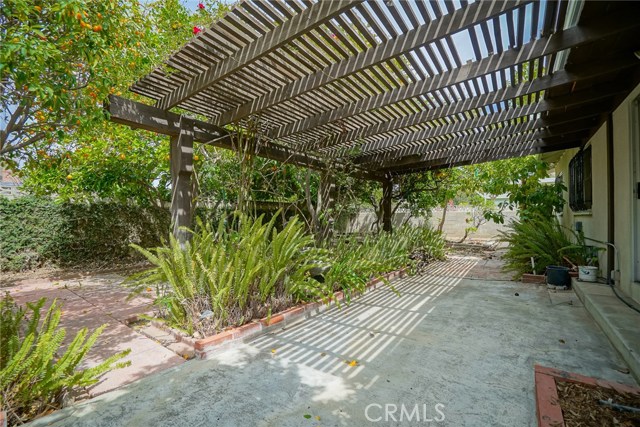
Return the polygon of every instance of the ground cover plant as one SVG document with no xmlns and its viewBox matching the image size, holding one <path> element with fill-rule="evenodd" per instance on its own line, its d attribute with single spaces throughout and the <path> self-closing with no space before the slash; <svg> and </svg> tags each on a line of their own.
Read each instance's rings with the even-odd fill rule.
<svg viewBox="0 0 640 427">
<path fill-rule="evenodd" d="M 17 425 L 61 407 L 68 395 L 79 388 L 97 383 L 101 375 L 113 369 L 125 366 L 129 363 L 118 362 L 130 352 L 128 351 L 117 353 L 94 367 L 83 369 L 79 368 L 83 360 L 102 332 L 104 325 L 90 334 L 87 328 L 80 330 L 72 340 L 64 345 L 66 330 L 59 326 L 61 309 L 55 300 L 42 316 L 46 299 L 40 299 L 37 303 L 27 304 L 26 309 L 17 305 L 7 293 L 0 302 L 0 407 L 7 412 L 9 425 Z"/>
<path fill-rule="evenodd" d="M 124 284 L 133 288 L 134 294 L 155 287 L 157 296 L 155 303 L 167 323 L 196 336 L 210 335 L 230 326 L 240 325 L 253 319 L 265 317 L 302 302 L 322 299 L 329 302 L 335 291 L 344 290 L 348 302 L 354 293 L 364 291 L 366 283 L 372 278 L 413 263 L 412 255 L 416 250 L 428 257 L 442 257 L 444 253 L 444 242 L 439 234 L 427 228 L 404 227 L 392 234 L 382 233 L 362 238 L 341 238 L 321 246 L 316 246 L 313 236 L 307 232 L 304 223 L 296 217 L 292 217 L 281 229 L 275 227 L 278 214 L 266 223 L 263 215 L 256 219 L 238 213 L 220 220 L 216 228 L 198 221 L 198 226 L 191 233 L 191 240 L 183 245 L 171 237 L 167 244 L 150 250 L 134 245 L 152 264 L 151 268 L 130 277 Z M 323 271 L 322 277 L 318 277 L 317 271 Z"/>
</svg>

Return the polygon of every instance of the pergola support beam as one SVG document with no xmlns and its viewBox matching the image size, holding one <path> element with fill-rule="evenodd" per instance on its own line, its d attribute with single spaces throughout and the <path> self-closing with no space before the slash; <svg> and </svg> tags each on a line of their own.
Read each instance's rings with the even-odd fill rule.
<svg viewBox="0 0 640 427">
<path fill-rule="evenodd" d="M 194 140 L 193 123 L 191 120 L 180 120 L 180 131 L 178 135 L 174 135 L 170 137 L 170 165 L 172 189 L 171 205 L 170 209 L 174 236 L 181 246 L 184 246 L 189 239 L 189 233 L 183 228 L 191 226 L 192 220 L 193 186 L 192 182 L 193 168 L 193 144 Z"/>
<path fill-rule="evenodd" d="M 362 155 L 354 158 L 353 162 L 358 165 L 375 163 L 385 160 L 391 161 L 399 157 L 414 154 L 425 154 L 429 152 L 458 146 L 467 137 L 455 137 L 455 133 L 464 131 L 468 132 L 476 128 L 501 124 L 514 120 L 549 111 L 546 100 L 525 106 L 506 110 L 499 113 L 478 117 L 472 120 L 456 122 L 445 126 L 433 128 L 426 130 L 427 136 L 422 132 L 400 136 L 399 139 L 404 142 L 403 138 L 414 138 L 421 136 L 419 140 L 413 142 L 418 145 L 411 150 L 402 147 L 392 143 L 387 152 L 383 151 L 371 154 Z M 601 114 L 602 104 L 593 104 L 580 108 L 576 108 L 561 115 L 551 118 L 542 117 L 538 119 L 530 119 L 529 123 L 532 127 L 528 129 L 523 126 L 523 131 L 531 129 L 552 126 L 572 121 L 589 118 Z M 482 134 L 490 134 L 494 131 L 486 129 L 474 134 L 480 136 L 468 136 L 470 142 L 477 138 L 482 138 Z M 512 124 L 508 122 L 504 127 L 508 133 L 508 128 L 519 129 Z M 434 137 L 448 137 L 447 139 L 440 141 L 431 141 Z M 500 134 L 497 130 L 494 134 Z"/>
<path fill-rule="evenodd" d="M 543 119 L 493 129 L 483 132 L 467 135 L 461 138 L 457 137 L 444 141 L 442 145 L 437 143 L 425 145 L 420 153 L 411 153 L 385 161 L 375 168 L 379 170 L 386 170 L 393 167 L 409 167 L 413 164 L 435 159 L 451 152 L 459 152 L 463 150 L 471 150 L 477 151 L 484 146 L 501 142 L 506 142 L 513 144 L 524 136 L 530 139 L 542 139 L 555 137 L 592 129 L 596 120 L 592 117 L 575 120 L 561 125 L 545 128 Z"/>
<path fill-rule="evenodd" d="M 563 150 L 578 147 L 582 144 L 582 139 L 577 139 L 553 144 L 537 145 L 532 141 L 529 146 L 509 147 L 501 147 L 497 149 L 489 150 L 484 153 L 472 155 L 471 156 L 464 154 L 399 168 L 389 169 L 386 172 L 395 175 L 401 175 L 413 173 L 425 170 L 434 170 L 487 162 L 517 157 L 522 157 L 530 155 Z"/>
<path fill-rule="evenodd" d="M 225 149 L 234 150 L 233 141 L 233 135 L 225 129 L 206 122 L 185 117 L 178 114 L 116 96 L 110 95 L 109 100 L 105 107 L 111 121 L 138 129 L 142 129 L 161 134 L 176 136 L 180 135 L 181 123 L 185 126 L 189 123 L 193 130 L 193 141 L 208 144 Z M 321 171 L 329 169 L 326 162 L 316 157 L 296 152 L 281 146 L 266 141 L 258 144 L 256 155 L 265 158 Z M 333 163 L 332 167 L 345 172 L 356 178 L 379 181 L 385 179 L 382 175 L 362 169 L 349 169 L 345 166 Z"/>
</svg>

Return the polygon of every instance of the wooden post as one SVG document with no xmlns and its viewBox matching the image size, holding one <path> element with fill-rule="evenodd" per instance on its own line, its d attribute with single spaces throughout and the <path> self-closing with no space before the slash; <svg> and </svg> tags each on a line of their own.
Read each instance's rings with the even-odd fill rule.
<svg viewBox="0 0 640 427">
<path fill-rule="evenodd" d="M 383 191 L 382 200 L 382 219 L 383 231 L 391 233 L 392 231 L 392 196 L 393 182 L 391 177 L 387 177 L 382 184 Z"/>
<path fill-rule="evenodd" d="M 179 228 L 184 227 L 190 227 L 192 219 L 192 195 L 193 151 L 193 122 L 184 118 L 180 118 L 180 133 L 176 136 L 171 137 L 170 157 L 171 167 L 172 194 L 171 203 L 171 212 L 173 231 L 174 236 L 183 246 L 189 238 L 189 234 Z"/>
</svg>

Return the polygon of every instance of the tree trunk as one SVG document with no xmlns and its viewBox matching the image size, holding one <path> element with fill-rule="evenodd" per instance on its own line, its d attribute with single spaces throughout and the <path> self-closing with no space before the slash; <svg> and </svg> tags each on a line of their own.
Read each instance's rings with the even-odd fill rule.
<svg viewBox="0 0 640 427">
<path fill-rule="evenodd" d="M 448 202 L 445 202 L 444 207 L 443 205 L 443 210 L 440 222 L 439 221 L 438 230 L 441 234 L 442 233 L 446 218 L 446 215 L 448 207 Z"/>
<path fill-rule="evenodd" d="M 392 195 L 393 183 L 391 179 L 388 179 L 383 182 L 382 210 L 382 217 L 383 231 L 391 233 L 392 231 Z"/>
</svg>

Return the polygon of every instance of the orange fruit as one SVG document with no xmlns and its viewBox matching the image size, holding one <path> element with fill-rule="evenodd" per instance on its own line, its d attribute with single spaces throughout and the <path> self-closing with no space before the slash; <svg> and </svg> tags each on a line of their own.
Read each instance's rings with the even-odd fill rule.
<svg viewBox="0 0 640 427">
<path fill-rule="evenodd" d="M 126 158 L 125 154 L 120 154 L 119 156 L 120 160 L 125 160 Z"/>
<path fill-rule="evenodd" d="M 38 11 L 36 12 L 41 12 L 42 8 L 41 7 L 36 5 L 35 7 L 34 5 L 34 10 Z"/>
<path fill-rule="evenodd" d="M 102 31 L 102 26 L 101 25 L 97 25 L 93 26 L 93 32 L 98 32 Z"/>
</svg>

